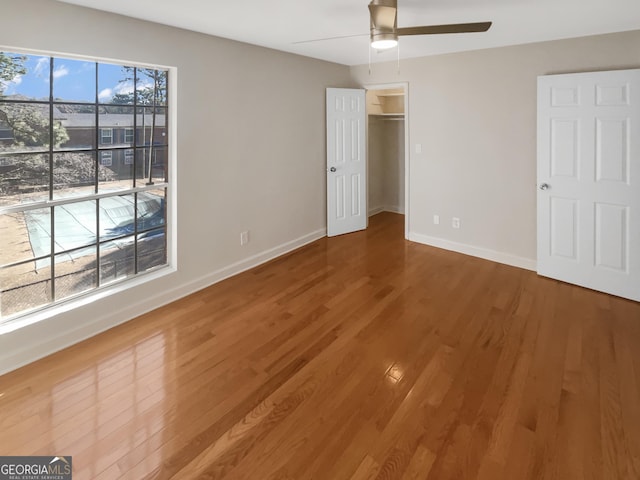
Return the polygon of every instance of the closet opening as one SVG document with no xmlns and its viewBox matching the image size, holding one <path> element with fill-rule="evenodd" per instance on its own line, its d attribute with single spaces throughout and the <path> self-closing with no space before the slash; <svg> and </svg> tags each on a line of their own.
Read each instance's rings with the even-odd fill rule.
<svg viewBox="0 0 640 480">
<path fill-rule="evenodd" d="M 366 87 L 367 115 L 367 131 L 368 211 L 369 217 L 380 214 L 404 215 L 404 237 L 408 238 L 409 229 L 408 218 L 408 180 L 409 176 L 408 147 L 408 124 L 407 120 L 408 84 L 394 84 L 370 86 Z"/>
</svg>

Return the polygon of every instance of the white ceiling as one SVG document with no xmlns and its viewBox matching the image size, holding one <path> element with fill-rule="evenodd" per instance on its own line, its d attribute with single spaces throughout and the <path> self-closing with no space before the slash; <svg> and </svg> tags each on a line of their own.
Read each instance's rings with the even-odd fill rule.
<svg viewBox="0 0 640 480">
<path fill-rule="evenodd" d="M 298 54 L 348 65 L 366 64 L 369 60 L 368 33 L 369 26 L 368 0 L 108 0 L 60 0 L 65 2 L 89 7 Z M 474 22 L 490 20 L 494 22 L 489 32 L 449 35 L 400 37 L 400 57 L 405 58 L 614 32 L 640 29 L 640 0 L 398 0 L 398 27 L 450 23 Z M 372 51 L 371 62 L 395 60 L 397 49 L 380 53 Z M 293 43 L 299 41 L 364 33 L 364 36 L 298 44 Z"/>
</svg>

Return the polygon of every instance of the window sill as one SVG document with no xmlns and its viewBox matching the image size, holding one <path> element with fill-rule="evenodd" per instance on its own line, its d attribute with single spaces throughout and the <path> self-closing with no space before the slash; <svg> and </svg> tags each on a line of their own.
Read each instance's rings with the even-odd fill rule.
<svg viewBox="0 0 640 480">
<path fill-rule="evenodd" d="M 15 331 L 35 324 L 65 313 L 91 304 L 98 301 L 151 282 L 155 281 L 172 274 L 178 270 L 174 267 L 169 265 L 157 269 L 147 273 L 140 274 L 136 277 L 130 278 L 80 295 L 66 301 L 11 319 L 6 320 L 6 323 L 0 323 L 0 335 L 7 334 Z"/>
</svg>

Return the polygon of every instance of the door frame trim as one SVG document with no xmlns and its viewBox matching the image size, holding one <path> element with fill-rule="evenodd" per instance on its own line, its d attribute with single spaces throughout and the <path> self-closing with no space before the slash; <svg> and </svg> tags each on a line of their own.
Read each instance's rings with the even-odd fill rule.
<svg viewBox="0 0 640 480">
<path fill-rule="evenodd" d="M 363 85 L 365 92 L 371 90 L 382 90 L 396 88 L 402 88 L 404 92 L 404 131 L 405 140 L 404 179 L 404 213 L 405 217 L 404 234 L 405 239 L 409 239 L 410 227 L 410 159 L 409 110 L 409 82 L 394 82 L 396 83 L 374 84 L 367 84 Z M 367 150 L 367 172 L 369 171 L 368 167 L 369 159 L 369 150 Z M 367 113 L 367 143 L 368 141 L 368 111 Z"/>
</svg>

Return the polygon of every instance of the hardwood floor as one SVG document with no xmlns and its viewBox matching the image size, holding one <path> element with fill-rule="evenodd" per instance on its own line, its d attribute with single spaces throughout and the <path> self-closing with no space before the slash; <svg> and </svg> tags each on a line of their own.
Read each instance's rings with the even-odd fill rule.
<svg viewBox="0 0 640 480">
<path fill-rule="evenodd" d="M 372 218 L 368 231 L 321 241 L 202 291 L 29 366 L 0 377 L 0 454 L 73 455 L 74 479 L 160 478 L 165 479 L 358 479 L 599 480 L 640 478 L 640 304 L 539 277 L 535 273 L 402 240 L 403 216 L 382 213 Z"/>
</svg>

